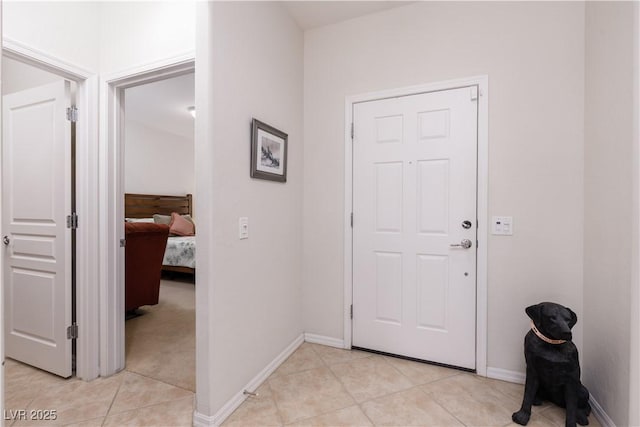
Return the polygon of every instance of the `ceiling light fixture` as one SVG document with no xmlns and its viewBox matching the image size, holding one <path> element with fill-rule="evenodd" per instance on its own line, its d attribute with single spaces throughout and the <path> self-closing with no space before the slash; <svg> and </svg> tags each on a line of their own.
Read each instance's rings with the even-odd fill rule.
<svg viewBox="0 0 640 427">
<path fill-rule="evenodd" d="M 186 109 L 190 112 L 189 113 L 193 116 L 194 119 L 196 116 L 196 111 L 195 106 L 191 106 Z"/>
</svg>

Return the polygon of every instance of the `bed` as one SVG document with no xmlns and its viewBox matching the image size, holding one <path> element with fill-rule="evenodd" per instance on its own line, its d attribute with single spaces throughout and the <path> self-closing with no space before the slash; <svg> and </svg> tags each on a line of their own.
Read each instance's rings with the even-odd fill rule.
<svg viewBox="0 0 640 427">
<path fill-rule="evenodd" d="M 134 219 L 153 218 L 153 214 L 165 215 L 169 215 L 173 212 L 183 215 L 188 215 L 192 216 L 192 195 L 188 194 L 184 196 L 176 196 L 141 194 L 125 193 L 125 218 L 130 219 Z M 195 274 L 195 236 L 171 236 L 168 240 L 162 267 L 162 271 Z"/>
</svg>

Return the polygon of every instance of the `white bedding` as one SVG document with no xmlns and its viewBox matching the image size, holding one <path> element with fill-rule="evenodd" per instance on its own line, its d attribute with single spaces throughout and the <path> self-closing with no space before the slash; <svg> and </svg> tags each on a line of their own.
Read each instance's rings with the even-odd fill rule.
<svg viewBox="0 0 640 427">
<path fill-rule="evenodd" d="M 170 237 L 168 239 L 163 261 L 163 265 L 174 266 L 180 266 L 184 267 L 195 268 L 195 236 L 188 236 L 184 237 L 180 236 Z"/>
</svg>

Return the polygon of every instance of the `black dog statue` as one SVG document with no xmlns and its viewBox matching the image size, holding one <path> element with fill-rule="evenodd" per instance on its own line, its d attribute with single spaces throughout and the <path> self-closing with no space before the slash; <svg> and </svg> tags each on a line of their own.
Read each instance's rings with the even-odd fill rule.
<svg viewBox="0 0 640 427">
<path fill-rule="evenodd" d="M 588 417 L 591 411 L 588 391 L 580 382 L 581 375 L 577 349 L 572 340 L 571 328 L 577 323 L 577 316 L 571 309 L 555 303 L 543 302 L 526 308 L 526 313 L 531 319 L 531 330 L 525 335 L 524 350 L 527 367 L 524 396 L 520 410 L 512 415 L 512 420 L 521 425 L 526 425 L 531 417 L 531 405 L 539 405 L 546 400 L 566 409 L 566 427 L 575 427 L 577 423 L 581 425 L 588 425 Z"/>
</svg>

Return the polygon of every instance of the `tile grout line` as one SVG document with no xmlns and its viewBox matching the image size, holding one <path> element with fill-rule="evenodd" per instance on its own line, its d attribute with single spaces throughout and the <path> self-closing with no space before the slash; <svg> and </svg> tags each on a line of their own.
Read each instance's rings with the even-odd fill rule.
<svg viewBox="0 0 640 427">
<path fill-rule="evenodd" d="M 156 378 L 146 375 L 133 371 L 131 371 L 125 368 L 124 371 L 125 372 L 143 377 L 172 387 L 178 388 L 185 391 L 189 392 L 195 395 L 195 391 L 176 385 L 172 384 Z"/>
<path fill-rule="evenodd" d="M 125 411 L 112 414 L 109 416 L 117 416 L 130 413 L 138 410 L 150 408 L 156 406 L 163 405 L 174 402 L 189 399 L 191 399 L 193 405 L 194 396 L 189 396 L 187 397 L 179 398 L 157 403 L 147 405 L 129 409 Z M 105 419 L 103 423 L 106 422 L 107 417 L 105 415 Z M 192 414 L 193 412 L 193 408 L 190 412 Z"/>
<path fill-rule="evenodd" d="M 322 363 L 328 370 L 331 374 L 338 382 L 343 390 L 347 395 L 351 397 L 354 403 L 359 406 L 358 402 L 355 398 L 349 391 L 341 380 L 331 368 L 331 366 L 323 359 L 321 355 L 317 353 L 314 348 L 314 350 L 320 359 Z M 346 363 L 350 363 L 348 362 L 343 362 Z"/>
<path fill-rule="evenodd" d="M 270 397 L 276 407 L 276 411 L 279 418 L 282 426 L 286 425 L 285 423 L 283 414 L 274 395 L 274 392 L 271 386 L 270 382 L 272 378 L 277 378 L 281 376 L 286 376 L 291 375 L 294 373 L 286 374 L 282 374 L 274 376 L 279 368 L 285 364 L 287 360 L 301 348 L 304 344 L 304 341 L 290 356 L 281 363 L 271 375 L 267 378 L 263 384 L 267 384 L 271 392 Z M 313 352 L 315 352 L 312 347 Z"/>
<path fill-rule="evenodd" d="M 551 423 L 552 425 L 556 426 L 559 424 L 556 424 L 554 420 L 544 414 L 550 409 L 554 406 L 550 406 L 540 411 L 539 415 Z"/>
<path fill-rule="evenodd" d="M 27 410 L 30 406 L 35 400 L 37 396 L 36 394 L 36 397 L 30 399 L 28 403 L 26 404 L 24 409 Z M 10 427 L 14 426 L 17 421 L 18 421 L 17 419 L 13 419 L 11 423 L 9 425 Z M 5 412 L 7 409 L 11 409 L 9 408 L 5 408 Z M 20 409 L 22 408 L 17 408 Z M 5 415 L 4 413 L 3 415 Z"/>
<path fill-rule="evenodd" d="M 311 348 L 318 358 L 322 364 L 336 380 L 342 389 L 353 401 L 357 406 L 357 402 L 355 399 L 348 391 L 344 385 L 333 371 L 330 366 L 325 360 L 319 352 L 315 349 L 315 345 L 310 343 Z M 339 408 L 309 417 L 301 419 L 295 421 L 300 421 L 313 418 L 324 415 L 353 406 L 353 404 Z"/>
<path fill-rule="evenodd" d="M 344 384 L 331 368 L 331 366 L 323 359 L 321 355 L 319 355 L 322 362 L 336 379 L 339 383 L 343 389 L 353 400 L 358 408 L 366 418 L 370 422 L 373 427 L 375 424 L 373 421 L 366 413 L 359 402 L 355 398 L 348 390 Z M 346 361 L 345 363 L 349 363 L 352 361 Z M 371 356 L 367 356 L 363 358 L 368 358 Z M 340 364 L 339 362 L 334 365 Z M 352 351 L 351 349 L 347 351 Z M 356 360 L 358 359 L 353 359 Z"/>
<path fill-rule="evenodd" d="M 153 378 L 142 375 L 129 371 L 125 369 L 123 372 L 138 375 L 151 380 L 156 381 L 160 383 L 178 388 L 188 392 L 192 395 L 180 398 L 157 402 L 147 405 L 137 407 L 126 410 L 113 415 L 125 413 L 140 409 L 146 408 L 171 402 L 188 398 L 195 399 L 195 393 L 189 390 L 159 381 Z M 114 396 L 112 403 L 110 406 L 108 413 L 109 414 L 111 410 L 116 397 L 119 392 L 124 381 L 124 377 L 119 384 L 118 390 Z M 106 421 L 106 415 L 105 418 Z"/>
<path fill-rule="evenodd" d="M 118 387 L 112 398 L 111 404 L 110 404 L 108 409 L 104 416 L 101 426 L 104 426 L 110 413 L 117 396 L 119 393 L 121 388 L 124 381 L 124 375 L 122 375 L 123 377 L 120 381 L 118 385 Z"/>
<path fill-rule="evenodd" d="M 390 367 L 397 377 L 406 379 L 411 382 L 411 386 L 407 388 L 387 393 L 358 402 L 346 387 L 344 383 L 331 367 L 351 363 L 369 358 L 371 356 L 343 361 L 335 363 L 329 363 L 330 357 L 324 357 L 317 349 L 316 345 L 311 345 L 312 353 L 319 358 L 321 366 L 330 371 L 332 377 L 337 380 L 344 392 L 355 401 L 355 405 L 352 404 L 315 414 L 311 416 L 293 420 L 288 424 L 307 420 L 333 413 L 337 411 L 353 407 L 357 407 L 369 422 L 375 425 L 373 421 L 364 410 L 363 405 L 368 402 L 388 397 L 418 388 L 420 393 L 428 398 L 446 413 L 450 415 L 452 419 L 464 426 L 466 425 L 464 422 L 434 398 L 433 395 L 422 389 L 425 385 L 442 382 L 464 374 L 456 373 L 440 378 L 433 379 L 416 384 L 410 381 L 411 377 L 392 364 L 389 358 L 382 357 L 388 367 Z M 514 400 L 511 395 L 503 390 L 499 389 L 499 395 L 506 400 Z M 282 376 L 299 374 L 317 368 L 310 368 L 290 373 Z M 279 415 L 281 415 L 276 399 L 272 398 L 275 404 Z"/>
<path fill-rule="evenodd" d="M 366 417 L 371 421 L 372 425 L 376 425 L 374 421 L 368 416 L 362 405 L 369 402 L 403 393 L 415 389 L 422 393 L 428 397 L 460 423 L 461 425 L 466 426 L 462 421 L 452 414 L 438 402 L 426 393 L 421 387 L 428 384 L 441 380 L 459 375 L 457 374 L 420 384 L 413 384 L 410 378 L 397 368 L 388 360 L 390 356 L 380 356 L 386 364 L 400 375 L 400 377 L 404 378 L 411 383 L 411 387 L 399 390 L 389 393 L 363 400 L 362 402 L 357 402 L 358 406 Z"/>
<path fill-rule="evenodd" d="M 422 385 L 417 387 L 419 390 L 437 405 L 443 409 L 444 411 L 450 415 L 456 420 L 463 426 L 468 427 L 466 423 L 465 423 L 448 409 L 443 405 L 429 393 L 422 389 L 422 386 L 427 385 L 425 384 Z M 432 381 L 434 382 L 432 382 L 426 384 L 430 384 L 437 381 Z M 448 377 L 446 378 L 450 378 L 452 377 Z"/>
<path fill-rule="evenodd" d="M 19 367 L 23 366 L 29 369 L 21 376 L 24 376 L 28 385 L 34 379 L 40 380 L 40 373 L 56 379 L 54 381 L 48 382 L 41 387 L 39 387 L 37 392 L 25 403 L 24 408 L 26 411 L 41 399 L 46 399 L 56 394 L 56 392 L 73 383 L 78 383 L 81 388 L 90 383 L 74 377 L 63 379 L 34 367 L 15 361 L 15 365 Z M 94 417 L 75 420 L 68 422 L 77 423 L 84 422 L 103 417 L 101 425 L 106 424 L 108 416 L 115 415 L 111 413 L 114 403 L 122 388 L 124 376 L 119 380 L 116 379 L 117 384 L 117 388 L 112 397 L 102 400 L 102 402 L 109 402 L 109 406 L 102 417 Z M 134 372 L 125 369 L 124 371 L 179 389 L 189 393 L 192 403 L 195 393 L 191 390 Z M 16 425 L 21 420 L 15 419 L 8 424 L 12 426 Z M 131 409 L 135 410 L 154 405 L 150 405 Z M 172 399 L 158 404 L 174 401 Z M 63 408 L 67 406 L 65 401 Z M 105 376 L 103 379 L 110 378 Z M 74 390 L 78 388 L 74 386 Z"/>
<path fill-rule="evenodd" d="M 273 389 L 270 382 L 272 377 L 273 376 L 269 376 L 265 381 L 266 382 L 262 383 L 267 385 L 271 393 L 270 394 L 270 398 L 274 404 L 278 416 L 282 426 L 284 426 L 285 425 L 284 416 L 282 411 L 278 404 L 277 400 L 275 397 Z M 280 365 L 281 367 L 286 361 L 286 360 Z M 277 376 L 273 378 L 277 378 L 280 376 Z M 299 346 L 298 349 L 300 348 Z M 289 375 L 291 374 L 286 374 Z M 287 375 L 282 375 L 285 376 Z"/>
<path fill-rule="evenodd" d="M 332 370 L 330 366 L 324 359 L 315 349 L 314 345 L 309 342 L 309 346 L 313 352 L 320 361 L 324 368 L 326 368 L 330 373 L 338 382 L 343 390 L 348 396 L 352 398 L 354 404 L 352 404 L 310 416 L 294 420 L 284 425 L 289 425 L 295 422 L 298 422 L 322 416 L 344 409 L 354 406 L 358 406 L 358 403 L 348 391 L 343 384 Z M 284 423 L 284 416 L 282 419 Z M 305 372 L 304 370 L 299 372 Z"/>
<path fill-rule="evenodd" d="M 400 374 L 400 376 L 412 383 L 412 387 L 369 399 L 362 402 L 359 405 L 382 398 L 383 398 L 395 395 L 414 389 L 418 389 L 418 391 L 426 396 L 462 425 L 465 426 L 467 425 L 428 393 L 421 388 L 427 384 L 431 384 L 455 377 L 462 373 L 458 373 L 445 377 L 419 384 L 413 384 L 410 378 L 393 365 L 389 360 L 390 356 L 381 356 L 386 364 Z M 366 413 L 362 407 L 362 409 L 366 416 Z"/>
<path fill-rule="evenodd" d="M 325 411 L 309 416 L 291 420 L 286 425 L 298 422 L 302 422 L 334 413 L 338 411 L 350 408 L 357 407 L 366 420 L 375 425 L 373 421 L 364 410 L 363 405 L 369 402 L 389 397 L 418 388 L 420 394 L 425 396 L 440 408 L 454 420 L 462 426 L 467 426 L 464 422 L 438 401 L 432 393 L 423 389 L 425 385 L 443 382 L 464 374 L 460 372 L 447 376 L 426 381 L 419 384 L 415 384 L 411 380 L 411 386 L 407 388 L 387 393 L 358 402 L 345 386 L 345 384 L 332 368 L 334 366 L 338 366 L 342 364 L 356 363 L 358 360 L 363 361 L 371 356 L 342 361 L 335 363 L 330 363 L 331 358 L 329 353 L 325 358 L 315 345 L 311 344 L 311 352 L 317 359 L 320 363 L 320 367 L 328 369 L 332 376 L 341 386 L 343 392 L 348 396 L 352 398 L 355 403 Z M 275 407 L 281 423 L 284 423 L 284 419 L 271 385 L 271 380 L 279 378 L 279 375 L 274 378 L 268 378 L 265 382 L 268 387 L 272 392 L 270 398 Z M 412 378 L 393 365 L 390 358 L 383 357 L 387 366 L 389 366 L 395 372 L 397 377 L 408 379 Z M 503 398 L 510 401 L 514 400 L 513 396 L 502 389 L 498 389 L 499 398 Z M 284 377 L 303 373 L 318 368 L 316 367 L 293 372 L 282 375 Z M 545 416 L 541 413 L 542 417 L 553 423 L 553 421 Z M 481 381 L 482 378 L 469 374 Z M 550 408 L 545 408 L 545 412 Z"/>
<path fill-rule="evenodd" d="M 351 396 L 360 410 L 371 423 L 371 424 L 375 426 L 375 422 L 368 416 L 366 412 L 362 406 L 365 403 L 381 398 L 390 396 L 404 392 L 410 390 L 414 388 L 419 388 L 419 385 L 412 385 L 411 387 L 404 389 L 366 399 L 360 402 L 347 390 L 344 384 L 327 363 L 327 366 L 331 372 L 341 384 L 349 396 Z M 407 379 L 407 381 L 411 382 L 409 378 L 396 368 L 389 362 L 388 362 L 384 356 L 381 356 L 384 362 L 398 374 L 403 378 Z M 362 359 L 370 359 L 375 355 L 371 353 L 371 355 L 360 358 Z M 336 365 L 349 363 L 353 361 L 353 360 L 344 362 L 334 364 Z M 321 358 L 323 362 L 325 360 Z"/>
<path fill-rule="evenodd" d="M 274 392 L 269 381 L 268 377 L 261 385 L 265 385 L 269 388 L 270 394 L 268 398 L 271 400 L 274 405 L 276 409 L 276 413 L 279 419 L 281 427 L 285 425 L 283 416 L 280 409 L 274 396 Z M 243 406 L 246 401 L 246 400 L 242 403 Z M 240 406 L 233 411 L 235 412 L 239 407 L 241 407 Z M 250 396 L 249 399 L 251 398 Z"/>
</svg>

